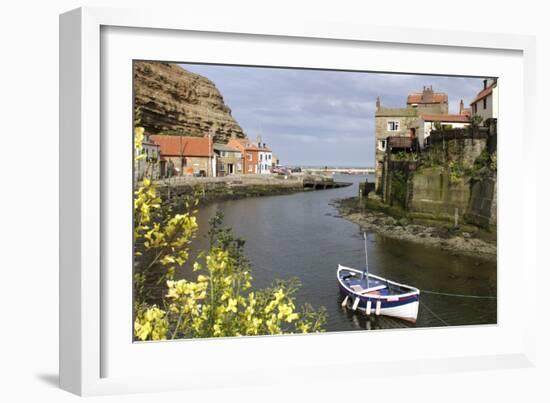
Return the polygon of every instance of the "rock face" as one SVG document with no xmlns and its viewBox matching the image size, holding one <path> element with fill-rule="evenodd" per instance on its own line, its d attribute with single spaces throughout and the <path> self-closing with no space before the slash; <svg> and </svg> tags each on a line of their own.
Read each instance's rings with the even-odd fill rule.
<svg viewBox="0 0 550 403">
<path fill-rule="evenodd" d="M 213 82 L 202 76 L 190 72 L 175 64 L 155 62 L 134 62 L 134 105 L 141 113 L 141 124 L 149 134 L 168 134 L 192 136 L 203 136 L 213 132 L 215 142 L 227 142 L 232 135 L 238 138 L 246 137 L 242 129 L 231 114 L 231 109 L 225 104 L 222 96 Z"/>
</svg>

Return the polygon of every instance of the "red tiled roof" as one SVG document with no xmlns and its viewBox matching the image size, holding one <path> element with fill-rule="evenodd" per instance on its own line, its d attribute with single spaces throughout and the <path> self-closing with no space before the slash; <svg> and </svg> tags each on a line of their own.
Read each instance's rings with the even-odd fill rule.
<svg viewBox="0 0 550 403">
<path fill-rule="evenodd" d="M 210 139 L 206 137 L 194 137 L 159 135 L 151 135 L 150 138 L 154 143 L 159 145 L 161 156 L 178 156 L 201 157 L 207 157 L 211 156 L 211 152 Z"/>
<path fill-rule="evenodd" d="M 496 80 L 494 83 L 493 83 L 485 89 L 484 89 L 478 93 L 478 94 L 475 98 L 470 104 L 471 105 L 472 105 L 477 102 L 490 95 L 497 84 Z"/>
<path fill-rule="evenodd" d="M 437 103 L 447 103 L 448 101 L 448 97 L 446 93 L 433 93 L 433 101 L 431 102 L 423 102 L 422 99 L 422 93 L 412 93 L 414 94 L 409 94 L 407 98 L 407 104 L 416 104 Z"/>
<path fill-rule="evenodd" d="M 235 142 L 238 144 L 245 150 L 251 151 L 262 152 L 273 152 L 267 147 L 258 147 L 257 143 L 253 142 L 246 138 L 242 139 L 242 138 L 237 139 L 235 138 L 236 139 L 232 139 L 227 143 L 230 144 Z"/>
<path fill-rule="evenodd" d="M 244 150 L 253 151 L 259 151 L 259 150 L 256 144 L 252 142 L 248 139 L 242 139 L 238 138 L 240 139 L 232 139 L 227 143 L 230 144 L 233 142 L 235 142 L 239 144 Z"/>
<path fill-rule="evenodd" d="M 470 118 L 466 115 L 461 115 L 441 114 L 425 114 L 420 117 L 425 121 L 432 121 L 447 122 L 468 123 Z"/>
</svg>

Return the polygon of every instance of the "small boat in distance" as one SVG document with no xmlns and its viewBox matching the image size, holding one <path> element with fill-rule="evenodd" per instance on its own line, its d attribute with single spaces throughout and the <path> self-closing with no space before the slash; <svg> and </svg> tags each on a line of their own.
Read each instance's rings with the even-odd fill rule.
<svg viewBox="0 0 550 403">
<path fill-rule="evenodd" d="M 418 314 L 420 290 L 414 287 L 398 283 L 369 273 L 368 270 L 368 260 L 366 240 L 366 234 L 364 234 L 365 246 L 366 267 L 364 271 L 340 265 L 337 270 L 337 277 L 341 294 L 345 297 L 342 302 L 343 307 L 350 307 L 354 311 L 358 310 L 364 311 L 367 316 L 374 315 L 382 315 L 394 317 L 409 321 L 415 323 Z"/>
</svg>

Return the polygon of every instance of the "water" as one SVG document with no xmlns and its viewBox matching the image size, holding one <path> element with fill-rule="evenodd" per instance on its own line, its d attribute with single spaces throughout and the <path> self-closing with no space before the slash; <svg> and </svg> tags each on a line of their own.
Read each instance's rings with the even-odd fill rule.
<svg viewBox="0 0 550 403">
<path fill-rule="evenodd" d="M 282 196 L 264 197 L 219 202 L 202 207 L 197 215 L 200 231 L 193 246 L 192 257 L 197 250 L 208 248 L 206 236 L 209 218 L 218 210 L 224 211 L 225 224 L 232 227 L 236 235 L 246 239 L 246 252 L 253 265 L 254 287 L 265 287 L 278 278 L 287 279 L 294 276 L 300 279 L 302 286 L 297 296 L 297 303 L 309 302 L 314 306 L 325 306 L 328 314 L 326 331 L 338 331 L 409 327 L 428 327 L 452 325 L 496 324 L 496 299 L 461 298 L 421 293 L 421 303 L 416 325 L 397 319 L 383 317 L 367 319 L 362 313 L 353 313 L 342 308 L 336 278 L 337 264 L 363 269 L 365 263 L 364 246 L 360 227 L 338 216 L 337 210 L 330 203 L 336 199 L 358 195 L 358 184 L 366 178 L 346 175 L 335 179 L 355 183 L 349 187 L 291 194 Z M 496 263 L 459 255 L 455 256 L 437 249 L 409 242 L 390 239 L 370 232 L 368 236 L 369 268 L 372 273 L 425 290 L 441 292 L 482 296 L 496 296 Z M 182 276 L 190 276 L 189 269 L 184 267 Z"/>
</svg>

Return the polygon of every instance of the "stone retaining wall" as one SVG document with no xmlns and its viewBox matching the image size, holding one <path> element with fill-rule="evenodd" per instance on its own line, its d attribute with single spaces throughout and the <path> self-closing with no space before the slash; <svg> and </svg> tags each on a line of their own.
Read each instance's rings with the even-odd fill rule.
<svg viewBox="0 0 550 403">
<path fill-rule="evenodd" d="M 414 162 L 393 161 L 385 158 L 382 182 L 382 201 L 390 205 L 398 205 L 409 213 L 426 218 L 453 221 L 458 212 L 458 222 L 469 223 L 488 229 L 495 229 L 497 218 L 497 193 L 496 174 L 487 167 L 473 169 L 476 160 L 483 151 L 496 153 L 496 124 L 490 128 L 445 130 L 432 132 L 433 139 L 429 147 L 422 154 L 418 163 Z M 463 169 L 462 177 L 456 174 L 451 181 L 451 168 L 455 164 L 471 169 Z M 406 188 L 401 185 L 397 189 L 395 177 L 407 180 Z M 405 188 L 407 194 L 402 194 Z"/>
</svg>

